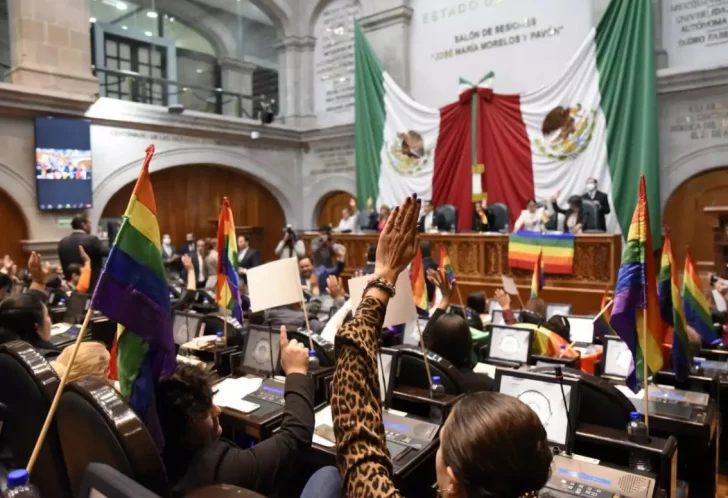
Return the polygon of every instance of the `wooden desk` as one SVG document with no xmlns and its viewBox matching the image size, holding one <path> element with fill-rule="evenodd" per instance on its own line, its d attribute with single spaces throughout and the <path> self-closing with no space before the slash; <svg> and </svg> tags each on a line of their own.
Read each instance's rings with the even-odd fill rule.
<svg viewBox="0 0 728 498">
<path fill-rule="evenodd" d="M 621 234 L 584 234 L 576 237 L 574 264 L 574 273 L 570 275 L 546 275 L 542 298 L 548 302 L 573 304 L 573 314 L 597 313 L 606 288 L 612 290 L 615 286 L 622 253 Z M 432 243 L 432 258 L 437 262 L 440 243 L 446 248 L 455 272 L 464 300 L 470 292 L 484 290 L 490 298 L 496 289 L 502 287 L 501 274 L 514 277 L 524 302 L 528 299 L 532 271 L 517 269 L 511 270 L 508 264 L 508 234 L 461 233 L 457 234 L 422 234 L 421 239 Z M 334 234 L 333 239 L 346 247 L 346 264 L 342 277 L 351 277 L 355 271 L 365 265 L 367 248 L 378 240 L 378 233 L 360 234 Z M 303 238 L 310 254 L 310 241 L 317 237 L 317 233 L 305 233 Z"/>
</svg>

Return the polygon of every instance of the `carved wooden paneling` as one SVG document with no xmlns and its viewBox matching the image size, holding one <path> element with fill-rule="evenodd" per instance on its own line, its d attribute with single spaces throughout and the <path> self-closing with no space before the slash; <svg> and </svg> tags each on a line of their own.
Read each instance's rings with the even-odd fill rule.
<svg viewBox="0 0 728 498">
<path fill-rule="evenodd" d="M 527 298 L 532 274 L 530 270 L 510 269 L 508 263 L 508 236 L 491 234 L 486 235 L 470 234 L 426 234 L 421 238 L 431 242 L 433 259 L 438 260 L 440 243 L 448 251 L 463 297 L 472 291 L 485 290 L 490 297 L 496 288 L 501 287 L 501 275 L 511 275 L 516 281 L 523 299 Z M 619 235 L 589 234 L 576 237 L 574 271 L 572 275 L 546 275 L 543 297 L 548 301 L 573 303 L 575 313 L 592 313 L 598 310 L 605 288 L 613 288 L 621 256 L 621 239 Z M 336 241 L 348 247 L 344 276 L 348 277 L 365 263 L 367 248 L 378 239 L 376 234 L 336 234 Z M 305 234 L 304 239 L 308 247 L 315 234 Z"/>
</svg>

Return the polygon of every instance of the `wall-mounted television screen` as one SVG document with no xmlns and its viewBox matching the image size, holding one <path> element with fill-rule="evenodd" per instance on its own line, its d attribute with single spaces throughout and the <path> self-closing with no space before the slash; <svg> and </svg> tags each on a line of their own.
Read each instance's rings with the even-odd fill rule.
<svg viewBox="0 0 728 498">
<path fill-rule="evenodd" d="M 37 183 L 37 199 L 39 210 L 87 209 L 92 207 L 92 157 L 90 139 L 90 121 L 81 119 L 46 117 L 35 118 L 35 163 Z"/>
</svg>

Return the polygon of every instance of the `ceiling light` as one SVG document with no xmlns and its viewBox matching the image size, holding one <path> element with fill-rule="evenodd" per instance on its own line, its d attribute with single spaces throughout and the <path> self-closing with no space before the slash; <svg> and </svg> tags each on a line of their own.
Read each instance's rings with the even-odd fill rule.
<svg viewBox="0 0 728 498">
<path fill-rule="evenodd" d="M 98 20 L 94 17 L 90 17 L 89 20 L 90 23 L 94 23 Z"/>
<path fill-rule="evenodd" d="M 119 10 L 127 10 L 128 7 L 127 4 L 121 1 L 118 1 L 116 4 L 116 8 Z"/>
<path fill-rule="evenodd" d="M 175 18 L 174 17 L 170 17 L 169 20 L 171 22 L 175 22 Z"/>
<path fill-rule="evenodd" d="M 124 30 L 128 30 L 128 27 L 126 25 L 122 25 L 122 29 Z"/>
<path fill-rule="evenodd" d="M 203 70 L 198 68 L 197 71 L 196 69 L 197 74 L 201 74 L 203 71 Z"/>
<path fill-rule="evenodd" d="M 150 31 L 145 31 L 145 33 L 143 33 L 147 36 L 152 36 L 152 32 Z"/>
<path fill-rule="evenodd" d="M 147 17 L 152 18 L 158 18 L 158 13 L 155 11 L 149 11 L 146 13 Z"/>
</svg>

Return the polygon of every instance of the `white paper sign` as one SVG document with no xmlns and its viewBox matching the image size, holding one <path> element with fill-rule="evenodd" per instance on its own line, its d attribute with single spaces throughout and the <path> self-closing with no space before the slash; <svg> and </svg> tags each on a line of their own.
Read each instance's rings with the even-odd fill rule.
<svg viewBox="0 0 728 498">
<path fill-rule="evenodd" d="M 288 258 L 258 266 L 247 270 L 247 277 L 251 310 L 255 312 L 302 301 L 302 291 L 297 258 Z"/>
<path fill-rule="evenodd" d="M 517 287 L 514 280 L 512 278 L 502 275 L 502 282 L 504 291 L 508 294 L 513 295 L 519 295 Z"/>
<path fill-rule="evenodd" d="M 399 276 L 395 285 L 396 289 L 396 294 L 394 298 L 389 301 L 383 325 L 385 327 L 397 325 L 417 320 L 417 315 L 409 277 L 409 273 L 406 269 Z M 348 283 L 351 299 L 352 309 L 356 310 L 362 299 L 362 295 L 367 284 L 372 277 L 371 275 L 350 279 Z"/>
</svg>

